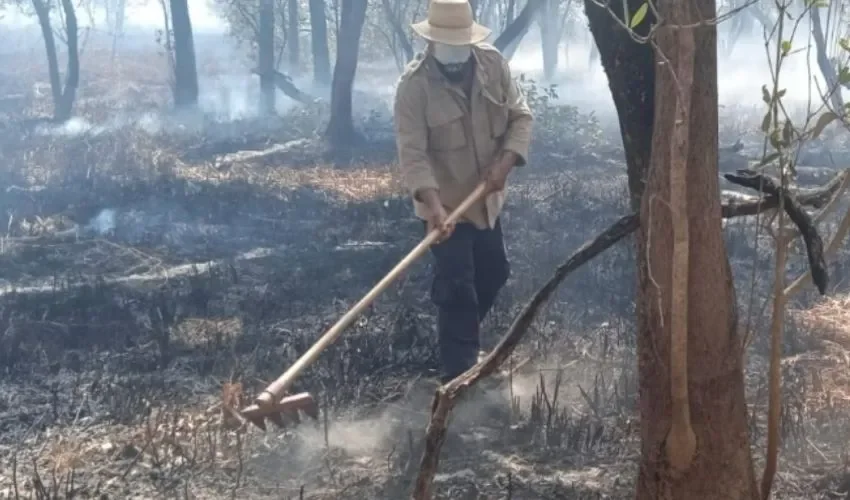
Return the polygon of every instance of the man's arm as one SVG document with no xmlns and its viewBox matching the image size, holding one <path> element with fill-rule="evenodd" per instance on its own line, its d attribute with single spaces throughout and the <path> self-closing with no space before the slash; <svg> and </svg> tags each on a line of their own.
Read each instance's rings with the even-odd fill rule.
<svg viewBox="0 0 850 500">
<path fill-rule="evenodd" d="M 402 80 L 399 84 L 396 92 L 394 104 L 394 125 L 396 137 L 396 142 L 403 183 L 417 201 L 428 203 L 430 207 L 434 201 L 438 201 L 438 186 L 426 151 L 428 134 L 424 104 L 412 90 L 406 81 Z"/>
<path fill-rule="evenodd" d="M 513 78 L 507 60 L 503 58 L 502 63 L 503 86 L 509 111 L 508 126 L 503 147 L 506 159 L 514 154 L 516 157 L 511 166 L 524 166 L 527 162 L 533 119 L 533 115 L 522 90 Z"/>
</svg>

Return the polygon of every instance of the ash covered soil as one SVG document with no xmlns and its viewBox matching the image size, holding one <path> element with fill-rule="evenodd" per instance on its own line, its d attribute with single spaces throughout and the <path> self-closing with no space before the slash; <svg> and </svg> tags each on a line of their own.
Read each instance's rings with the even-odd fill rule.
<svg viewBox="0 0 850 500">
<path fill-rule="evenodd" d="M 427 424 L 437 364 L 427 257 L 400 279 L 298 380 L 295 390 L 312 391 L 323 407 L 319 420 L 265 432 L 241 425 L 223 408 L 248 404 L 409 251 L 423 235 L 398 178 L 389 123 L 371 122 L 369 144 L 342 161 L 331 161 L 312 140 L 301 140 L 322 114 L 300 111 L 279 121 L 226 123 L 188 116 L 139 126 L 138 121 L 106 129 L 40 130 L 4 135 L 0 211 L 5 216 L 0 244 L 0 498 L 216 498 L 397 499 L 407 497 L 421 457 L 420 440 Z M 518 357 L 532 360 L 498 391 L 479 393 L 457 409 L 443 454 L 435 492 L 438 498 L 587 499 L 631 497 L 639 449 L 633 319 L 634 251 L 625 241 L 570 277 L 523 342 Z M 485 328 L 485 347 L 491 348 L 532 293 L 574 249 L 626 213 L 628 205 L 622 149 L 612 125 L 567 107 L 538 110 L 538 131 L 530 165 L 514 174 L 504 221 L 513 274 Z M 789 317 L 783 414 L 783 448 L 776 498 L 845 498 L 850 486 L 842 458 L 847 450 L 850 341 L 811 319 L 810 307 L 830 310 L 808 293 Z M 725 224 L 742 309 L 763 330 L 767 325 L 763 304 L 770 288 L 771 244 L 767 237 L 754 245 L 752 220 L 742 219 Z M 766 339 L 759 333 L 747 359 L 755 455 L 762 456 L 766 407 Z M 813 149 L 806 183 L 821 184 L 833 171 Z M 247 160 L 243 152 L 286 143 L 287 149 Z M 755 140 L 742 153 L 720 159 L 738 169 Z M 739 119 L 723 133 L 727 143 L 741 137 Z M 790 274 L 805 268 L 805 254 L 796 252 Z M 753 114 L 748 130 L 757 130 L 759 115 Z M 841 283 L 843 254 L 833 282 Z M 836 221 L 823 223 L 827 235 Z"/>
</svg>

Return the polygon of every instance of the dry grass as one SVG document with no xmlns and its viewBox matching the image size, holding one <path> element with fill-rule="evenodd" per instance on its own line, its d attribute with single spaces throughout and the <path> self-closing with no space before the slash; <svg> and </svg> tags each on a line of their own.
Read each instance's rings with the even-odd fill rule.
<svg viewBox="0 0 850 500">
<path fill-rule="evenodd" d="M 793 315 L 816 343 L 817 350 L 806 353 L 801 361 L 808 370 L 811 381 L 811 391 L 815 406 L 833 410 L 840 408 L 850 409 L 850 295 L 825 298 L 809 309 L 792 311 Z"/>
<path fill-rule="evenodd" d="M 187 318 L 175 326 L 172 338 L 192 347 L 203 347 L 207 346 L 216 347 L 229 344 L 237 340 L 243 333 L 243 321 L 240 317 L 224 318 L 198 318 Z"/>
<path fill-rule="evenodd" d="M 850 351 L 850 295 L 843 296 L 829 297 L 822 300 L 810 309 L 795 312 L 795 314 L 811 331 L 819 333 L 820 340 L 835 343 Z"/>
<path fill-rule="evenodd" d="M 402 195 L 404 190 L 395 165 L 367 165 L 354 169 L 341 169 L 328 165 L 319 165 L 308 168 L 297 168 L 276 165 L 236 164 L 223 171 L 208 164 L 182 165 L 174 171 L 177 176 L 190 181 L 194 180 L 217 184 L 241 182 L 262 191 L 283 194 L 298 188 L 310 188 L 330 193 L 343 202 L 367 202 Z"/>
</svg>

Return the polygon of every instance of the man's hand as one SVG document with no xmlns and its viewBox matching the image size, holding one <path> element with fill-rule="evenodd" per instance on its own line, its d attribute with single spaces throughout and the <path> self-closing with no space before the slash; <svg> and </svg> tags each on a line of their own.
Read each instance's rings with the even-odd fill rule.
<svg viewBox="0 0 850 500">
<path fill-rule="evenodd" d="M 516 162 L 517 158 L 515 153 L 508 151 L 501 156 L 501 158 L 489 167 L 486 172 L 485 182 L 487 183 L 487 194 L 504 190 L 507 178 Z"/>
<path fill-rule="evenodd" d="M 436 190 L 430 189 L 421 193 L 421 197 L 427 208 L 428 213 L 426 217 L 428 234 L 435 229 L 439 230 L 440 234 L 436 242 L 438 244 L 449 238 L 453 232 L 455 227 L 455 223 L 448 223 L 447 220 L 448 215 L 442 203 Z"/>
</svg>

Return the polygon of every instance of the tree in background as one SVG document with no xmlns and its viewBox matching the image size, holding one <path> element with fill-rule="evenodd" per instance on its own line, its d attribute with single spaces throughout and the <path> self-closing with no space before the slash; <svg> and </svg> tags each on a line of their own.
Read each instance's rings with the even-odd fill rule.
<svg viewBox="0 0 850 500">
<path fill-rule="evenodd" d="M 257 42 L 258 50 L 258 72 L 260 76 L 261 91 L 260 104 L 259 108 L 262 113 L 269 115 L 274 114 L 276 102 L 276 89 L 274 73 L 275 69 L 274 34 L 275 25 L 274 8 L 274 0 L 259 0 L 258 17 L 257 21 L 258 27 Z"/>
<path fill-rule="evenodd" d="M 54 111 L 54 120 L 58 122 L 65 122 L 71 118 L 80 76 L 80 71 L 77 18 L 74 6 L 70 0 L 61 0 L 60 5 L 63 11 L 67 48 L 67 66 L 64 86 L 61 81 L 58 58 L 53 27 L 50 18 L 50 12 L 56 6 L 49 0 L 31 0 L 37 17 L 45 45 Z"/>
<path fill-rule="evenodd" d="M 313 64 L 314 83 L 324 86 L 331 84 L 330 58 L 328 44 L 327 18 L 325 0 L 309 0 L 309 6 L 311 33 L 311 44 Z"/>
<path fill-rule="evenodd" d="M 360 136 L 355 129 L 353 120 L 352 99 L 352 92 L 358 61 L 360 40 L 368 6 L 368 0 L 351 0 L 343 2 L 341 16 L 339 34 L 337 40 L 337 56 L 334 68 L 331 92 L 331 115 L 326 131 L 326 137 L 333 148 L 349 146 L 357 142 Z"/>
<path fill-rule="evenodd" d="M 301 25 L 299 0 L 288 0 L 287 5 L 287 19 L 288 25 L 286 33 L 287 37 L 286 43 L 288 55 L 288 66 L 289 72 L 293 75 L 297 75 L 300 71 L 300 27 Z"/>
<path fill-rule="evenodd" d="M 198 103 L 199 91 L 193 35 L 187 0 L 170 0 L 171 24 L 173 31 L 175 72 L 174 101 L 177 108 L 195 107 Z"/>
</svg>

